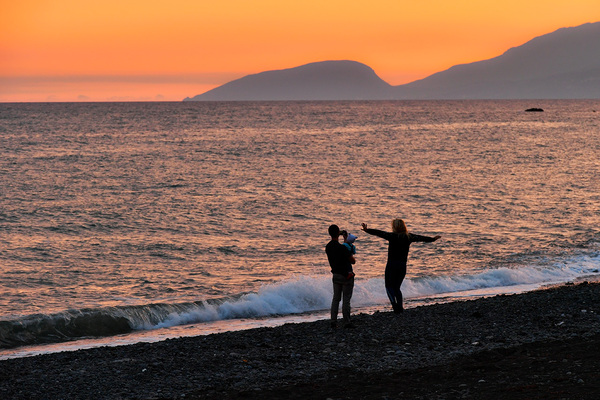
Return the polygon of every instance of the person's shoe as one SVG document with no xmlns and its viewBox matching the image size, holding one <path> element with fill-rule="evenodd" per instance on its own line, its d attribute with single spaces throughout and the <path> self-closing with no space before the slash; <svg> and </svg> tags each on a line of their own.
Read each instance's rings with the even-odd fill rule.
<svg viewBox="0 0 600 400">
<path fill-rule="evenodd" d="M 350 322 L 345 324 L 344 323 L 344 328 L 347 329 L 354 329 L 355 327 L 355 325 Z"/>
<path fill-rule="evenodd" d="M 331 329 L 336 329 L 337 327 L 337 322 L 335 321 L 331 321 L 330 325 Z"/>
<path fill-rule="evenodd" d="M 402 306 L 393 306 L 393 311 L 395 314 L 399 314 L 403 313 L 404 310 Z"/>
</svg>

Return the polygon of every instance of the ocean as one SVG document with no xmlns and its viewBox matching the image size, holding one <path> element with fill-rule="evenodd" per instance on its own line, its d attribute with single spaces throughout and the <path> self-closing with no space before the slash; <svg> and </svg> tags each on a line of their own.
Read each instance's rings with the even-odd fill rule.
<svg viewBox="0 0 600 400">
<path fill-rule="evenodd" d="M 390 310 L 382 281 L 387 251 L 386 242 L 360 231 L 361 223 L 388 231 L 393 218 L 404 218 L 410 232 L 443 238 L 434 243 L 416 243 L 411 246 L 407 278 L 402 287 L 407 307 L 527 290 L 600 275 L 600 101 L 537 100 L 533 101 L 477 101 L 82 103 L 0 103 L 0 188 L 0 359 L 103 345 L 114 345 L 327 318 L 332 293 L 331 276 L 324 251 L 331 222 L 358 236 L 353 313 Z M 531 107 L 542 107 L 544 112 L 524 112 Z"/>
</svg>

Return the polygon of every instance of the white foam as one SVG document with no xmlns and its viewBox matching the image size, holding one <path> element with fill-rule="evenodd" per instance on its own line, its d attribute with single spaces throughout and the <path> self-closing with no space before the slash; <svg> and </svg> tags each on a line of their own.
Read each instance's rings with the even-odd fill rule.
<svg viewBox="0 0 600 400">
<path fill-rule="evenodd" d="M 215 305 L 206 304 L 185 312 L 173 312 L 159 324 L 139 326 L 139 330 L 129 334 L 97 339 L 87 339 L 64 343 L 36 346 L 0 351 L 0 359 L 23 357 L 60 351 L 67 351 L 104 346 L 116 346 L 142 342 L 154 342 L 170 338 L 199 335 L 267 326 L 275 326 L 290 322 L 304 322 L 327 318 L 327 313 L 331 300 L 331 276 L 327 274 L 296 277 L 277 283 L 264 286 L 258 293 L 245 295 L 238 299 Z M 561 264 L 550 266 L 528 266 L 517 268 L 501 268 L 482 271 L 474 274 L 423 277 L 406 279 L 401 289 L 412 306 L 426 303 L 449 301 L 492 295 L 524 292 L 548 284 L 566 282 L 587 277 L 599 278 L 600 257 L 596 256 L 583 256 L 570 259 Z M 371 312 L 387 304 L 383 278 L 357 279 L 353 297 L 353 312 Z M 324 312 L 310 312 L 320 310 Z"/>
<path fill-rule="evenodd" d="M 487 288 L 509 288 L 516 285 L 540 285 L 544 284 L 566 282 L 580 277 L 597 273 L 600 261 L 598 256 L 582 256 L 551 266 L 528 266 L 517 268 L 501 268 L 486 270 L 475 274 L 448 276 L 443 276 L 409 279 L 402 285 L 403 292 L 407 298 L 458 292 Z"/>
<path fill-rule="evenodd" d="M 247 294 L 236 300 L 232 300 L 216 305 L 205 304 L 194 309 L 171 314 L 164 320 L 153 326 L 140 326 L 136 329 L 149 329 L 164 328 L 186 324 L 245 318 L 272 317 L 325 310 L 330 309 L 332 290 L 330 274 L 320 275 L 300 276 L 262 287 L 257 293 Z M 410 299 L 437 296 L 441 294 L 457 294 L 486 288 L 491 293 L 511 293 L 516 286 L 534 288 L 544 284 L 566 282 L 587 275 L 597 273 L 600 262 L 598 256 L 583 256 L 550 266 L 526 266 L 518 268 L 500 268 L 487 270 L 472 274 L 422 277 L 406 279 L 402 286 L 402 290 L 406 299 Z M 365 280 L 357 279 L 352 300 L 353 307 L 368 307 L 387 304 L 383 278 L 373 278 Z"/>
<path fill-rule="evenodd" d="M 144 325 L 135 327 L 137 329 L 153 329 L 193 323 L 197 323 L 231 319 L 250 318 L 295 314 L 326 309 L 331 304 L 331 289 L 330 276 L 321 275 L 319 276 L 305 276 L 297 277 L 274 284 L 264 286 L 256 293 L 246 294 L 236 300 L 230 300 L 218 305 L 205 304 L 195 309 L 179 313 L 172 313 L 163 321 L 153 326 Z"/>
</svg>

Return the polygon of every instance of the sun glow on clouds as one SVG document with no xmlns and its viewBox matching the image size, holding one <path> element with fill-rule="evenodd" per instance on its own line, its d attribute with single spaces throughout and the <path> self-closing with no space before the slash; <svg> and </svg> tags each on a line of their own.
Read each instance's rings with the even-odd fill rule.
<svg viewBox="0 0 600 400">
<path fill-rule="evenodd" d="M 421 78 L 454 65 L 493 57 L 536 36 L 564 27 L 600 20 L 600 2 L 594 1 L 503 1 L 427 0 L 421 2 L 392 0 L 340 1 L 223 0 L 219 1 L 173 0 L 168 2 L 145 0 L 86 2 L 78 0 L 2 0 L 0 17 L 0 101 L 93 100 L 156 100 L 159 93 L 166 100 L 180 100 L 250 73 L 296 66 L 310 62 L 334 59 L 350 59 L 369 64 L 387 83 L 400 84 Z"/>
</svg>

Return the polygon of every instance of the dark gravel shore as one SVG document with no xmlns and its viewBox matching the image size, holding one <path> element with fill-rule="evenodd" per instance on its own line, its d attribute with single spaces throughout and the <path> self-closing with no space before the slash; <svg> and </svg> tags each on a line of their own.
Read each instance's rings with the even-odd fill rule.
<svg viewBox="0 0 600 400">
<path fill-rule="evenodd" d="M 171 340 L 157 343 L 92 349 L 11 360 L 0 361 L 0 399 L 215 399 L 219 398 L 252 399 L 459 399 L 600 399 L 600 284 L 586 282 L 522 294 L 419 307 L 398 315 L 388 312 L 354 316 L 355 329 L 330 330 L 328 321 L 321 321 Z"/>
</svg>

